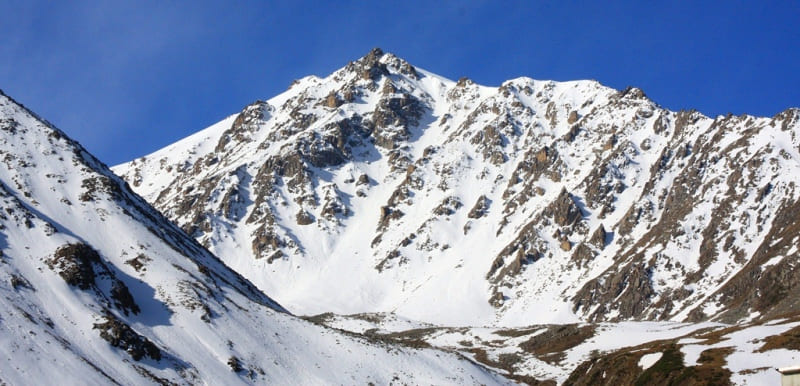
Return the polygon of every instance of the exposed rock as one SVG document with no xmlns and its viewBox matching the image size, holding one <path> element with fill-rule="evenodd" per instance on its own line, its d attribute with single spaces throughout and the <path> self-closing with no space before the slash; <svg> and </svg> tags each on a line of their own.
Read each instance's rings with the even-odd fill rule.
<svg viewBox="0 0 800 386">
<path fill-rule="evenodd" d="M 325 218 L 331 221 L 337 221 L 337 216 L 345 217 L 350 215 L 350 211 L 340 197 L 340 192 L 334 184 L 330 184 L 322 187 L 323 195 L 324 193 L 323 203 L 321 211 L 321 215 Z"/>
<path fill-rule="evenodd" d="M 325 107 L 332 108 L 336 108 L 340 106 L 344 103 L 344 101 L 338 98 L 336 92 L 332 91 L 333 92 L 329 93 L 325 100 L 324 105 Z"/>
<path fill-rule="evenodd" d="M 567 122 L 568 124 L 572 124 L 578 121 L 578 116 L 577 111 L 573 111 L 575 110 L 571 111 L 568 117 Z"/>
<path fill-rule="evenodd" d="M 28 280 L 22 276 L 16 274 L 12 274 L 10 278 L 9 283 L 15 291 L 21 288 L 34 289 L 34 288 Z"/>
<path fill-rule="evenodd" d="M 488 272 L 487 271 L 486 278 L 488 279 L 492 277 L 498 270 L 504 266 L 504 256 L 500 255 L 495 258 L 495 259 L 491 265 Z"/>
<path fill-rule="evenodd" d="M 82 290 L 90 290 L 101 291 L 97 287 L 97 278 L 110 280 L 111 284 L 108 296 L 113 302 L 113 306 L 120 310 L 126 315 L 130 313 L 138 314 L 140 309 L 124 282 L 116 278 L 115 274 L 108 268 L 94 249 L 84 243 L 74 243 L 61 246 L 55 251 L 52 258 L 46 260 L 48 266 L 59 274 L 69 285 L 78 287 Z"/>
<path fill-rule="evenodd" d="M 97 194 L 101 192 L 106 194 L 115 199 L 117 199 L 121 194 L 121 189 L 119 185 L 109 177 L 101 175 L 85 178 L 82 182 L 82 188 L 86 190 L 80 195 L 79 199 L 85 202 L 97 200 Z"/>
<path fill-rule="evenodd" d="M 362 79 L 367 80 L 376 80 L 381 76 L 389 74 L 385 64 L 381 63 L 380 60 L 384 55 L 383 51 L 379 48 L 375 48 L 358 61 L 359 67 L 359 74 Z"/>
<path fill-rule="evenodd" d="M 599 218 L 603 218 L 616 209 L 615 202 L 618 195 L 625 191 L 627 187 L 624 182 L 624 176 L 619 171 L 618 159 L 624 159 L 624 149 L 620 149 L 612 154 L 598 167 L 592 170 L 582 183 L 586 188 L 585 200 L 588 207 L 596 208 L 600 208 Z"/>
<path fill-rule="evenodd" d="M 565 238 L 560 241 L 560 248 L 564 251 L 570 251 L 572 248 L 572 243 L 567 239 Z"/>
<path fill-rule="evenodd" d="M 643 99 L 647 98 L 644 92 L 640 89 L 632 86 L 627 86 L 624 90 L 620 91 L 617 95 L 618 98 Z"/>
<path fill-rule="evenodd" d="M 475 204 L 469 212 L 468 215 L 469 218 L 477 219 L 484 216 L 488 210 L 491 201 L 484 195 L 481 195 L 478 199 Z"/>
<path fill-rule="evenodd" d="M 392 209 L 392 208 L 388 206 L 384 206 L 379 210 L 381 210 L 380 215 L 378 226 L 378 230 L 381 231 L 385 229 L 388 225 L 390 221 L 395 220 L 400 218 L 405 214 L 401 211 L 396 209 Z"/>
<path fill-rule="evenodd" d="M 470 142 L 480 150 L 484 159 L 488 160 L 495 165 L 501 165 L 508 159 L 503 150 L 503 145 L 508 141 L 498 128 L 492 125 L 486 125 L 483 130 L 477 132 L 471 137 Z"/>
<path fill-rule="evenodd" d="M 794 312 L 799 305 L 789 299 L 795 284 L 792 245 L 796 240 L 779 229 L 793 222 L 783 211 L 795 198 L 798 184 L 785 176 L 799 167 L 796 161 L 798 110 L 791 109 L 770 119 L 732 115 L 710 119 L 695 111 L 670 112 L 649 101 L 642 91 L 633 87 L 619 92 L 588 81 L 568 85 L 517 78 L 492 91 L 464 78 L 453 85 L 425 75 L 395 56 L 375 50 L 331 77 L 306 80 L 278 107 L 254 105 L 242 111 L 218 152 L 186 155 L 192 162 L 175 162 L 160 154 L 135 163 L 125 176 L 144 191 L 158 181 L 156 172 L 169 171 L 176 181 L 150 197 L 177 223 L 203 243 L 231 243 L 219 235 L 244 223 L 252 231 L 252 258 L 290 261 L 315 249 L 303 245 L 342 236 L 366 240 L 362 246 L 353 246 L 360 256 L 372 254 L 381 270 L 395 269 L 408 259 L 418 259 L 412 266 L 422 269 L 448 247 L 447 256 L 458 260 L 454 277 L 483 268 L 499 317 L 543 293 L 556 289 L 563 269 L 580 278 L 581 289 L 557 287 L 567 301 L 573 301 L 579 316 L 602 322 L 608 318 L 662 320 L 688 314 L 690 320 L 722 319 L 736 322 L 756 311 Z M 490 231 L 505 245 L 485 247 L 477 258 L 455 236 L 477 237 L 476 231 Z M 318 223 L 299 232 L 285 211 L 299 208 L 298 223 Z M 479 198 L 461 218 L 459 197 Z M 377 214 L 377 229 L 360 230 L 360 215 L 374 222 Z M 397 270 L 392 278 L 410 283 L 413 270 Z M 198 153 L 209 147 L 202 141 L 188 142 Z M 380 213 L 354 213 L 362 208 L 380 208 Z M 11 169 L 26 160 L 5 159 Z M 265 277 L 248 273 L 252 280 L 263 281 Z M 759 288 L 759 295 L 749 295 L 747 289 Z M 769 280 L 781 280 L 781 285 L 768 286 Z M 719 291 L 706 300 L 705 291 Z M 258 146 L 247 139 L 263 138 Z M 703 310 L 719 310 L 707 316 Z"/>
<path fill-rule="evenodd" d="M 611 320 L 625 320 L 640 315 L 646 309 L 655 293 L 651 279 L 651 268 L 647 268 L 641 263 L 630 263 L 585 284 L 573 299 L 575 312 L 586 312 L 593 310 L 587 317 L 590 321 L 605 320 L 607 314 L 613 310 L 617 312 L 617 316 Z"/>
<path fill-rule="evenodd" d="M 125 283 L 117 279 L 113 279 L 110 291 L 110 296 L 113 301 L 116 308 L 122 310 L 126 316 L 130 313 L 136 314 L 140 313 L 140 308 L 139 308 Z"/>
<path fill-rule="evenodd" d="M 557 120 L 558 118 L 557 113 L 557 109 L 555 104 L 556 103 L 552 101 L 547 104 L 546 109 L 545 116 L 549 121 L 551 129 L 555 128 L 557 124 Z"/>
<path fill-rule="evenodd" d="M 454 214 L 457 210 L 463 206 L 458 197 L 454 196 L 450 196 L 445 198 L 440 205 L 433 209 L 433 213 L 438 216 L 448 216 Z"/>
<path fill-rule="evenodd" d="M 688 366 L 680 346 L 673 340 L 654 342 L 639 346 L 623 348 L 609 352 L 597 353 L 575 368 L 564 383 L 566 385 L 595 385 L 599 384 L 612 385 L 673 385 L 677 384 L 696 385 L 730 385 L 733 373 L 727 368 L 725 358 L 736 350 L 732 347 L 711 347 L 700 352 L 695 366 Z M 642 369 L 641 360 L 643 356 L 659 354 L 658 360 L 646 369 Z"/>
<path fill-rule="evenodd" d="M 94 249 L 83 243 L 76 243 L 62 246 L 55 251 L 52 258 L 47 261 L 49 267 L 54 270 L 70 285 L 86 290 L 94 286 L 95 282 L 95 271 L 92 265 L 100 263 L 100 257 Z"/>
<path fill-rule="evenodd" d="M 588 263 L 596 257 L 597 253 L 590 247 L 585 243 L 579 243 L 573 250 L 571 260 L 575 262 L 578 268 L 582 268 L 588 265 Z M 565 251 L 569 251 L 569 249 L 564 249 Z M 571 248 L 571 244 L 569 247 Z"/>
<path fill-rule="evenodd" d="M 266 224 L 262 224 L 252 235 L 253 239 L 252 244 L 252 250 L 255 258 L 262 258 L 272 254 L 280 248 L 284 247 L 285 245 L 284 241 L 277 235 L 272 227 Z"/>
<path fill-rule="evenodd" d="M 608 235 L 602 223 L 592 235 L 590 239 L 589 238 L 589 243 L 595 247 L 601 249 L 605 248 L 607 241 Z"/>
<path fill-rule="evenodd" d="M 522 350 L 532 353 L 542 360 L 552 363 L 560 362 L 565 356 L 565 352 L 571 348 L 577 346 L 591 338 L 595 335 L 595 327 L 591 325 L 585 325 L 567 324 L 565 325 L 557 325 L 549 327 L 546 331 L 536 334 L 532 337 L 518 345 Z"/>
<path fill-rule="evenodd" d="M 401 257 L 401 253 L 397 250 L 393 250 L 383 259 L 374 267 L 378 272 L 382 272 L 389 267 L 392 261 L 398 260 L 400 265 L 405 261 Z"/>
<path fill-rule="evenodd" d="M 147 338 L 139 334 L 126 324 L 108 312 L 104 317 L 104 321 L 100 323 L 95 323 L 93 328 L 100 331 L 100 337 L 107 341 L 112 346 L 120 349 L 128 353 L 134 361 L 138 361 L 146 357 L 159 361 L 162 357 L 161 350 Z"/>
<path fill-rule="evenodd" d="M 227 362 L 227 363 L 231 370 L 232 371 L 236 373 L 239 373 L 244 371 L 244 369 L 242 365 L 240 360 L 235 356 L 230 356 Z"/>
<path fill-rule="evenodd" d="M 583 219 L 583 214 L 580 208 L 576 205 L 572 195 L 567 192 L 566 189 L 562 189 L 557 198 L 542 211 L 543 216 L 552 218 L 555 223 L 562 227 L 575 225 Z"/>
<path fill-rule="evenodd" d="M 775 317 L 785 314 L 796 313 L 800 308 L 800 300 L 790 294 L 800 289 L 800 271 L 794 268 L 797 260 L 800 256 L 793 241 L 800 230 L 800 224 L 796 220 L 796 215 L 800 209 L 800 201 L 787 203 L 779 210 L 766 237 L 750 261 L 711 297 L 720 303 L 729 305 L 718 318 L 722 321 L 729 322 L 736 321 L 747 316 L 754 311 L 761 312 L 762 318 Z M 771 266 L 762 266 L 770 259 L 786 255 Z M 707 315 L 698 315 L 700 320 L 705 319 Z"/>
<path fill-rule="evenodd" d="M 519 205 L 519 201 L 527 201 L 528 198 L 534 195 L 535 191 L 540 188 L 535 185 L 542 176 L 546 176 L 557 183 L 561 178 L 559 171 L 560 165 L 558 154 L 554 147 L 549 146 L 545 146 L 540 149 L 535 151 L 532 149 L 527 151 L 522 161 L 518 163 L 516 168 L 509 178 L 507 187 L 503 194 L 503 199 L 508 199 L 517 193 L 520 197 L 511 201 L 507 206 L 506 212 Z M 517 192 L 516 185 L 524 181 L 523 187 Z"/>
<path fill-rule="evenodd" d="M 381 98 L 374 112 L 373 112 L 371 121 L 375 128 L 372 132 L 375 144 L 386 149 L 394 149 L 400 146 L 400 142 L 407 141 L 410 137 L 410 133 L 409 129 L 419 124 L 419 120 L 424 112 L 423 104 L 413 95 L 407 93 L 403 93 L 398 96 L 394 94 Z"/>
<path fill-rule="evenodd" d="M 467 86 L 469 85 L 473 85 L 474 83 L 472 80 L 467 77 L 462 77 L 460 78 L 459 78 L 456 84 L 456 87 L 462 88 Z"/>
<path fill-rule="evenodd" d="M 308 225 L 314 223 L 314 219 L 306 210 L 300 209 L 296 215 L 296 221 L 298 225 Z"/>
<path fill-rule="evenodd" d="M 266 112 L 271 109 L 265 101 L 256 101 L 243 109 L 236 118 L 230 128 L 223 133 L 215 148 L 215 154 L 223 151 L 228 144 L 232 142 L 242 142 L 249 139 L 249 133 L 257 129 L 258 125 L 265 117 Z"/>
<path fill-rule="evenodd" d="M 505 300 L 504 294 L 496 289 L 492 292 L 492 294 L 489 300 L 489 304 L 497 308 L 501 307 L 504 304 Z"/>
<path fill-rule="evenodd" d="M 275 250 L 267 259 L 267 264 L 271 264 L 275 261 L 284 258 L 286 255 L 280 250 Z"/>
</svg>

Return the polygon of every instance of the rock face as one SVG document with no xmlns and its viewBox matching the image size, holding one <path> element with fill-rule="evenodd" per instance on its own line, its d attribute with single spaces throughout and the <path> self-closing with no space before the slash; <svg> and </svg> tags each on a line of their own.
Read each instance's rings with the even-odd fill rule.
<svg viewBox="0 0 800 386">
<path fill-rule="evenodd" d="M 789 109 L 771 118 L 732 116 L 706 117 L 695 111 L 671 112 L 655 104 L 640 89 L 613 90 L 593 81 L 557 82 L 518 78 L 487 88 L 465 78 L 454 82 L 416 68 L 394 55 L 377 50 L 324 78 L 305 77 L 280 96 L 246 107 L 242 112 L 162 150 L 114 169 L 160 210 L 233 267 L 284 304 L 301 313 L 386 311 L 439 324 L 508 325 L 586 320 L 739 320 L 797 311 L 798 303 L 787 295 L 798 288 L 794 229 L 799 225 L 792 212 L 800 196 L 795 176 L 800 174 L 800 109 Z"/>
<path fill-rule="evenodd" d="M 401 375 L 409 383 L 507 384 L 506 380 L 450 353 L 432 350 L 412 350 L 385 343 L 377 343 L 316 326 L 291 315 L 131 191 L 127 184 L 65 134 L 0 92 L 0 343 L 6 356 L 0 363 L 0 384 L 279 384 L 290 381 L 301 384 L 330 383 L 388 384 Z M 179 210 L 204 222 L 191 230 L 198 236 L 212 229 L 217 217 L 247 221 L 240 207 L 249 204 L 249 190 L 227 189 L 226 182 L 250 179 L 242 170 L 229 174 L 183 190 L 189 198 Z M 269 114 L 266 104 L 251 105 L 210 147 L 228 148 L 257 134 L 258 122 Z M 194 210 L 192 203 L 215 197 L 225 202 L 215 214 Z M 219 164 L 224 160 L 211 156 L 203 158 L 198 170 Z M 273 249 L 282 246 L 266 235 L 256 240 Z M 283 163 L 284 174 L 302 175 L 289 161 Z M 225 188 L 221 197 L 205 194 L 219 183 Z M 142 178 L 140 187 L 150 183 Z M 258 219 L 270 218 L 268 212 Z"/>
</svg>

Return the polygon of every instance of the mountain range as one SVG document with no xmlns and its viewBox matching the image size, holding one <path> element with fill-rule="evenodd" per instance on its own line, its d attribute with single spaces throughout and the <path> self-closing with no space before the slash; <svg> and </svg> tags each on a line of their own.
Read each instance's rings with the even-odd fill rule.
<svg viewBox="0 0 800 386">
<path fill-rule="evenodd" d="M 778 381 L 773 367 L 793 365 L 800 359 L 798 240 L 800 202 L 795 179 L 800 173 L 800 109 L 789 109 L 770 118 L 745 115 L 708 117 L 696 111 L 668 111 L 634 87 L 616 91 L 595 81 L 558 82 L 519 78 L 488 88 L 463 77 L 455 82 L 417 67 L 392 54 L 376 49 L 324 78 L 309 76 L 293 82 L 285 93 L 251 104 L 208 128 L 153 153 L 110 169 L 60 130 L 0 92 L 0 196 L 4 207 L 0 214 L 0 336 L 8 360 L 0 364 L 0 383 L 72 383 L 467 384 L 766 384 Z"/>
<path fill-rule="evenodd" d="M 382 312 L 440 325 L 513 327 L 539 323 L 640 320 L 741 322 L 768 318 L 798 309 L 798 283 L 796 236 L 798 201 L 795 176 L 800 175 L 799 109 L 789 109 L 771 118 L 745 116 L 706 117 L 695 111 L 670 112 L 654 103 L 640 89 L 613 90 L 594 81 L 557 82 L 518 78 L 496 87 L 480 86 L 465 78 L 453 83 L 378 49 L 324 78 L 308 77 L 293 83 L 289 90 L 267 101 L 258 101 L 211 127 L 152 154 L 114 168 L 140 194 L 223 261 L 287 307 L 300 314 Z"/>
</svg>

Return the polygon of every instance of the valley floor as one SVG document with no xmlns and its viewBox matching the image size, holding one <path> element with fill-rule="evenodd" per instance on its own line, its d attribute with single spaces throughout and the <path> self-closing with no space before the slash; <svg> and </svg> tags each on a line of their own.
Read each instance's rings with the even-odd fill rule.
<svg viewBox="0 0 800 386">
<path fill-rule="evenodd" d="M 338 315 L 327 313 L 305 318 L 310 321 L 336 329 L 362 334 L 369 338 L 398 343 L 411 347 L 432 347 L 459 353 L 512 379 L 528 384 L 653 384 L 677 379 L 690 380 L 704 384 L 772 385 L 780 383 L 780 373 L 775 369 L 800 364 L 800 317 L 779 319 L 764 323 L 729 325 L 717 323 L 631 322 L 587 324 L 535 325 L 522 328 L 502 329 L 487 327 L 443 327 L 409 320 L 385 313 Z"/>
</svg>

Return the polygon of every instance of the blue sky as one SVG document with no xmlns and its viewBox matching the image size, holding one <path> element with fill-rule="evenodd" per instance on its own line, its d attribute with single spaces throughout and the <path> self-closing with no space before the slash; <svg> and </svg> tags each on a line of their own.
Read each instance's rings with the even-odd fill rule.
<svg viewBox="0 0 800 386">
<path fill-rule="evenodd" d="M 643 89 L 653 100 L 670 109 L 695 108 L 708 115 L 749 113 L 770 116 L 800 102 L 800 1 L 744 2 L 627 2 L 441 1 L 437 2 L 407 1 L 374 2 L 352 1 L 301 2 L 297 1 L 142 2 L 12 1 L 0 2 L 0 89 L 57 125 L 109 165 L 140 157 L 212 124 L 257 99 L 265 99 L 284 91 L 293 80 L 309 74 L 326 75 L 378 46 L 432 72 L 455 79 L 465 75 L 486 85 L 498 85 L 504 80 L 520 76 L 556 80 L 595 79 L 618 90 L 632 84 Z"/>
</svg>

